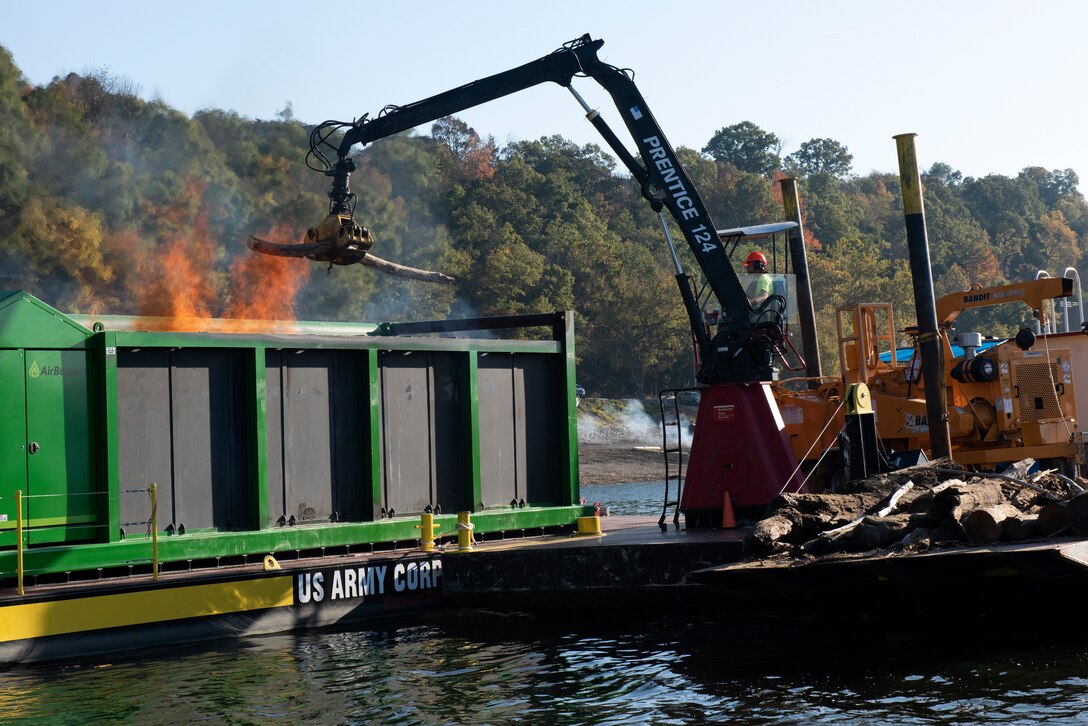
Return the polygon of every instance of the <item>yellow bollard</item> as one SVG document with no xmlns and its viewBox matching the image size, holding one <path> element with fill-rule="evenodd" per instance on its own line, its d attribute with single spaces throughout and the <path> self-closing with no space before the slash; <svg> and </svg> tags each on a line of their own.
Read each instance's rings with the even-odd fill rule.
<svg viewBox="0 0 1088 726">
<path fill-rule="evenodd" d="M 601 521 L 599 516 L 587 516 L 577 518 L 577 534 L 580 536 L 598 536 L 602 535 Z"/>
<path fill-rule="evenodd" d="M 458 512 L 457 520 L 458 551 L 466 551 L 470 550 L 474 547 L 475 543 L 473 535 L 474 526 L 470 520 L 470 511 Z"/>
<path fill-rule="evenodd" d="M 434 551 L 435 547 L 434 532 L 437 527 L 434 523 L 434 519 L 433 514 L 425 512 L 421 514 L 421 524 L 416 527 L 421 530 L 420 545 L 420 550 L 426 552 Z"/>
<path fill-rule="evenodd" d="M 19 595 L 25 595 L 23 580 L 24 576 L 23 555 L 23 530 L 22 507 L 22 490 L 16 490 L 15 494 L 16 512 L 17 555 L 17 590 Z"/>
</svg>

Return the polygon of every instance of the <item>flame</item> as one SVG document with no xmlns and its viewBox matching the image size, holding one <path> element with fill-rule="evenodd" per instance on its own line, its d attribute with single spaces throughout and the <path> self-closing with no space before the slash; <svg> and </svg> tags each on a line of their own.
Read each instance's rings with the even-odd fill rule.
<svg viewBox="0 0 1088 726">
<path fill-rule="evenodd" d="M 198 319 L 212 317 L 217 297 L 209 276 L 211 268 L 208 251 L 209 244 L 206 238 L 195 237 L 191 239 L 180 237 L 171 242 L 159 261 L 154 263 L 156 278 L 143 292 L 140 299 L 140 314 L 171 319 L 168 330 L 200 330 Z"/>
<path fill-rule="evenodd" d="M 309 265 L 298 260 L 272 257 L 245 252 L 235 259 L 226 274 L 216 263 L 221 251 L 209 231 L 207 201 L 203 194 L 205 186 L 200 180 L 190 180 L 182 197 L 154 219 L 174 232 L 164 251 L 145 255 L 139 263 L 141 278 L 150 282 L 137 292 L 139 315 L 159 318 L 145 321 L 147 329 L 177 331 L 205 331 L 213 327 L 216 332 L 263 332 L 268 328 L 259 321 L 276 320 L 295 320 L 295 298 L 309 276 Z M 262 237 L 301 238 L 300 232 L 281 225 L 268 230 Z"/>
<path fill-rule="evenodd" d="M 295 299 L 308 277 L 309 266 L 295 259 L 276 257 L 258 254 L 249 254 L 236 258 L 230 269 L 231 301 L 223 313 L 223 317 L 248 320 L 296 320 Z M 291 235 L 292 230 L 279 226 L 260 236 L 268 239 L 293 236 L 297 239 L 300 235 Z"/>
</svg>

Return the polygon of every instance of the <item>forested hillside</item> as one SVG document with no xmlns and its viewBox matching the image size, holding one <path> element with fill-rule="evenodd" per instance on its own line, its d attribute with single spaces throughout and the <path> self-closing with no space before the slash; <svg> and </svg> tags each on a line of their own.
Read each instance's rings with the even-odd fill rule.
<svg viewBox="0 0 1088 726">
<path fill-rule="evenodd" d="M 253 255 L 244 245 L 249 234 L 280 242 L 295 242 L 327 212 L 328 179 L 309 170 L 303 162 L 310 128 L 285 109 L 276 120 L 254 120 L 214 109 L 187 116 L 158 101 L 143 100 L 129 82 L 100 73 L 56 79 L 43 88 L 29 85 L 6 50 L 0 47 L 0 289 L 25 289 L 64 312 L 382 321 L 575 309 L 580 383 L 593 394 L 628 397 L 691 382 L 690 337 L 658 219 L 611 157 L 595 145 L 580 146 L 557 136 L 499 146 L 452 117 L 360 150 L 351 184 L 359 199 L 355 217 L 376 235 L 375 253 L 388 260 L 454 274 L 459 284 L 449 287 L 384 276 L 361 266 L 339 267 Z M 812 139 L 785 156 L 776 135 L 747 122 L 728 125 L 724 125 L 701 150 L 680 149 L 680 155 L 720 228 L 782 219 L 777 177 L 795 174 L 800 186 L 822 350 L 835 371 L 834 306 L 851 302 L 893 302 L 901 327 L 914 319 L 897 176 L 881 173 L 854 175 L 847 147 L 831 139 Z M 1031 278 L 1039 268 L 1058 276 L 1068 266 L 1088 268 L 1088 209 L 1073 170 L 1025 169 L 1016 176 L 964 177 L 948 164 L 936 163 L 922 176 L 936 293 Z M 1025 321 L 1024 311 L 997 309 L 985 331 L 1008 332 Z"/>
</svg>

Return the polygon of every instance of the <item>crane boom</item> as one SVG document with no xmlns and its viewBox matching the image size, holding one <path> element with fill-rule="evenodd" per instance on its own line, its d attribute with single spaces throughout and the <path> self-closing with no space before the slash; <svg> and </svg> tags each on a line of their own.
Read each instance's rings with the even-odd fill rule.
<svg viewBox="0 0 1088 726">
<path fill-rule="evenodd" d="M 676 260 L 676 275 L 687 314 L 698 344 L 702 366 L 698 377 L 705 382 L 774 380 L 773 355 L 776 342 L 773 331 L 754 334 L 752 307 L 703 201 L 628 72 L 599 60 L 597 53 L 604 43 L 586 34 L 543 58 L 404 106 L 390 106 L 373 119 L 366 115 L 354 123 L 325 122 L 346 129 L 336 149 L 337 162 L 328 162 L 325 173 L 333 178 L 329 214 L 351 216 L 354 196 L 349 189 L 349 176 L 355 167 L 350 155 L 353 148 L 537 85 L 550 82 L 569 88 L 587 112 L 588 118 L 641 187 L 641 192 L 657 213 L 666 208 L 683 235 L 723 313 L 723 320 L 712 340 L 708 334 L 688 278 Z M 592 78 L 611 96 L 636 147 L 638 156 L 631 153 L 596 111 L 589 108 L 571 85 L 575 76 Z M 331 147 L 319 126 L 315 138 Z M 311 144 L 311 154 L 321 159 L 325 156 Z"/>
</svg>

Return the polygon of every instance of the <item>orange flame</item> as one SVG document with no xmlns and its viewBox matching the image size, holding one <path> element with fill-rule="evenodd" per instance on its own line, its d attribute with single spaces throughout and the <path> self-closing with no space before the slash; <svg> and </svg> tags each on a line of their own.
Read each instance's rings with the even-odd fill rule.
<svg viewBox="0 0 1088 726">
<path fill-rule="evenodd" d="M 252 320 L 295 320 L 295 297 L 308 278 L 309 266 L 299 260 L 256 254 L 250 254 L 236 258 L 230 269 L 230 287 L 231 301 L 223 313 L 223 317 Z M 282 226 L 271 229 L 266 235 L 258 235 L 267 238 L 290 238 L 292 231 Z"/>
<path fill-rule="evenodd" d="M 163 253 L 147 256 L 140 265 L 143 279 L 152 281 L 137 292 L 139 315 L 161 318 L 144 322 L 156 330 L 199 331 L 208 329 L 210 318 L 232 318 L 216 321 L 214 327 L 217 332 L 261 332 L 267 328 L 254 320 L 295 320 L 295 298 L 308 277 L 309 266 L 300 260 L 277 258 L 246 252 L 234 260 L 226 274 L 216 264 L 219 250 L 209 231 L 204 185 L 198 180 L 190 180 L 183 198 L 154 218 L 173 229 L 174 236 Z M 259 236 L 299 239 L 301 235 L 285 226 L 278 226 Z"/>
<path fill-rule="evenodd" d="M 140 300 L 141 314 L 173 319 L 166 329 L 175 330 L 199 330 L 198 318 L 212 318 L 218 296 L 209 277 L 214 259 L 214 247 L 206 235 L 200 235 L 195 228 L 193 238 L 178 237 L 172 241 L 162 258 L 154 263 L 155 280 L 144 290 Z"/>
</svg>

